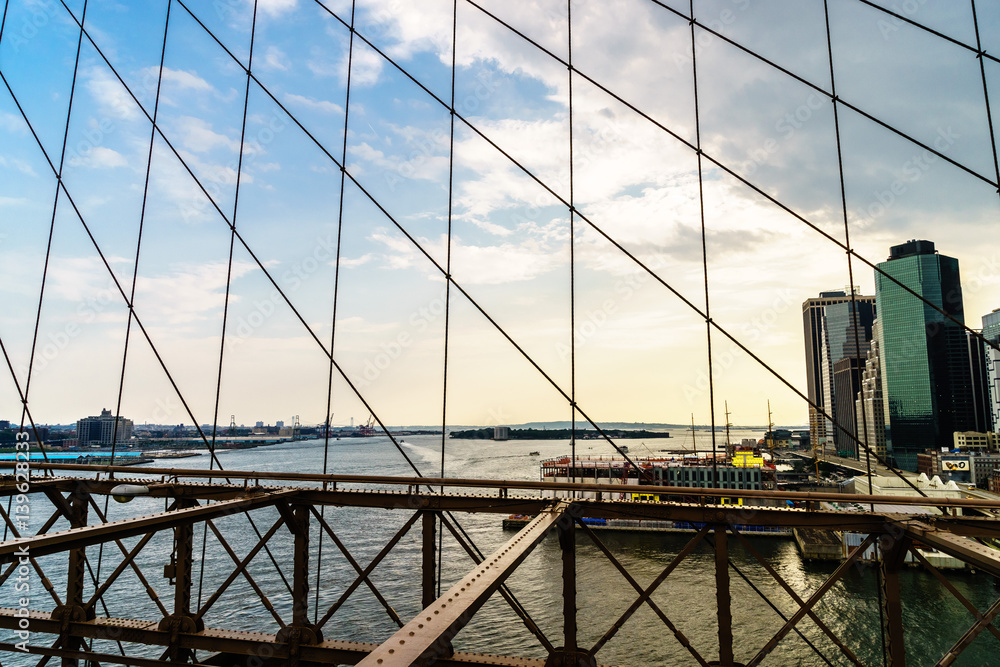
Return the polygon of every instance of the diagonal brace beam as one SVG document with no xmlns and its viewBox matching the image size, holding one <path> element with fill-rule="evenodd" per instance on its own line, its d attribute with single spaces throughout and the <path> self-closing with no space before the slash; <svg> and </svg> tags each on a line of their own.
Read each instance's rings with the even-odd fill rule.
<svg viewBox="0 0 1000 667">
<path fill-rule="evenodd" d="M 321 629 L 344 603 L 363 581 L 367 579 L 369 575 L 410 529 L 420 516 L 420 512 L 415 512 L 411 517 L 390 540 L 368 565 L 363 572 L 344 592 L 338 600 L 328 610 L 316 625 L 316 629 Z"/>
<path fill-rule="evenodd" d="M 777 645 L 830 589 L 868 548 L 876 539 L 879 535 L 872 533 L 862 543 L 827 579 L 800 608 L 789 619 L 784 625 L 747 664 L 747 667 L 756 667 Z"/>
<path fill-rule="evenodd" d="M 641 594 L 588 653 L 595 655 L 605 644 L 613 638 L 624 624 L 651 596 L 662 583 L 685 558 L 694 550 L 711 528 L 711 524 L 706 524 L 685 546 L 674 558 L 663 571 Z"/>
<path fill-rule="evenodd" d="M 8 562 L 16 559 L 16 552 L 27 546 L 33 558 L 115 540 L 167 529 L 185 523 L 191 523 L 272 505 L 279 500 L 297 494 L 294 488 L 249 497 L 160 513 L 113 522 L 82 527 L 48 534 L 8 541 L 0 543 L 0 562 Z"/>
<path fill-rule="evenodd" d="M 804 601 L 774 568 L 738 530 L 734 526 L 730 526 L 730 530 L 738 539 L 741 543 L 754 557 L 800 608 L 805 605 Z M 832 641 L 851 663 L 860 667 L 862 664 L 853 651 L 843 643 L 835 633 L 810 609 L 807 613 L 809 617 Z"/>
<path fill-rule="evenodd" d="M 571 505 L 567 502 L 560 501 L 541 513 L 507 543 L 460 580 L 449 590 L 360 662 L 359 667 L 395 666 L 412 665 L 420 667 L 432 664 L 438 657 L 447 657 L 451 639 L 470 621 L 476 611 L 483 605 L 553 527 L 562 519 Z"/>
<path fill-rule="evenodd" d="M 628 582 L 638 594 L 643 595 L 644 591 L 641 586 L 585 522 L 578 518 L 577 523 L 605 556 Z M 690 641 L 670 620 L 657 604 L 651 598 L 646 597 L 645 602 L 668 628 L 681 645 L 689 652 L 702 667 L 708 667 L 708 663 L 693 646 Z"/>
<path fill-rule="evenodd" d="M 396 612 L 380 592 L 374 585 L 364 570 L 342 542 L 322 515 L 315 508 L 315 506 L 310 505 L 309 508 L 312 513 L 317 519 L 320 525 L 329 536 L 359 576 L 363 578 L 364 582 L 392 619 L 399 627 L 403 627 L 403 622 Z"/>
</svg>

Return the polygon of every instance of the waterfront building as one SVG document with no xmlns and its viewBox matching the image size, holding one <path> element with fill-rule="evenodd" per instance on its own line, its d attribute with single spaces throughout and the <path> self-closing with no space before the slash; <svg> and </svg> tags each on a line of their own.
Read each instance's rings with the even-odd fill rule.
<svg viewBox="0 0 1000 667">
<path fill-rule="evenodd" d="M 494 426 L 493 440 L 500 441 L 505 441 L 509 439 L 509 426 Z"/>
<path fill-rule="evenodd" d="M 132 436 L 133 424 L 132 420 L 121 417 L 116 418 L 108 409 L 102 409 L 100 416 L 91 416 L 77 421 L 77 439 L 81 447 L 91 447 L 110 446 L 115 442 L 121 443 L 129 441 Z"/>
<path fill-rule="evenodd" d="M 1000 350 L 987 346 L 985 350 L 986 382 L 987 386 L 989 411 L 991 415 L 992 428 L 993 432 L 1000 432 Z M 982 334 L 985 339 L 995 345 L 1000 346 L 1000 307 L 982 317 Z"/>
<path fill-rule="evenodd" d="M 855 338 L 854 333 L 863 331 L 866 327 L 858 322 L 867 320 L 868 337 L 860 341 L 863 346 L 870 338 L 871 319 L 862 314 L 868 310 L 868 304 L 874 304 L 875 296 L 861 296 L 860 288 L 855 286 L 851 296 L 847 289 L 821 292 L 819 297 L 807 299 L 802 305 L 805 350 L 807 395 L 811 403 L 809 410 L 810 442 L 816 447 L 825 448 L 834 444 L 834 423 L 825 417 L 822 412 L 832 416 L 835 409 L 833 398 L 834 389 L 833 364 L 844 356 L 844 343 L 848 344 L 847 351 L 849 355 Z M 852 311 L 848 305 L 832 313 L 836 321 L 824 327 L 828 307 L 840 304 L 850 304 L 853 300 L 858 306 L 857 311 Z M 837 355 L 831 353 L 831 341 Z"/>
<path fill-rule="evenodd" d="M 884 459 L 886 455 L 886 427 L 883 397 L 879 340 L 880 323 L 876 320 L 873 326 L 873 336 L 866 356 L 861 378 L 860 387 L 855 403 L 855 411 L 859 425 L 859 439 L 878 455 Z"/>
<path fill-rule="evenodd" d="M 886 449 L 896 465 L 907 470 L 916 471 L 916 455 L 926 449 L 952 446 L 953 432 L 974 430 L 973 396 L 958 259 L 938 254 L 932 241 L 913 240 L 890 248 L 889 258 L 878 265 L 876 276 L 876 304 L 880 325 L 880 354 L 884 411 L 887 422 Z M 913 295 L 909 289 L 956 320 L 951 320 Z"/>
</svg>

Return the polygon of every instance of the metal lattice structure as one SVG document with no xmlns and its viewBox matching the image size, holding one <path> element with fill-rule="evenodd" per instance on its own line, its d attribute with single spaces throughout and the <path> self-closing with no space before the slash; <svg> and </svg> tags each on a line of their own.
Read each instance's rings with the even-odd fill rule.
<svg viewBox="0 0 1000 667">
<path fill-rule="evenodd" d="M 639 608 L 649 608 L 697 664 L 758 665 L 808 616 L 848 664 L 863 664 L 857 652 L 813 611 L 816 604 L 876 541 L 884 661 L 899 666 L 906 662 L 899 571 L 915 542 L 934 547 L 992 576 L 1000 576 L 998 552 L 982 543 L 998 538 L 995 501 L 900 497 L 894 503 L 942 508 L 942 517 L 876 512 L 876 497 L 741 491 L 760 506 L 734 508 L 716 504 L 726 491 L 648 487 L 672 500 L 648 503 L 601 496 L 601 486 L 460 479 L 444 475 L 449 398 L 459 326 L 472 316 L 549 390 L 575 426 L 584 422 L 638 470 L 577 391 L 582 283 L 593 276 L 577 266 L 596 244 L 662 292 L 704 332 L 707 409 L 714 443 L 719 348 L 729 347 L 774 381 L 828 418 L 717 306 L 706 191 L 723 177 L 836 258 L 846 256 L 846 284 L 854 286 L 856 268 L 880 270 L 851 240 L 870 225 L 852 215 L 847 190 L 866 169 L 853 165 L 841 124 L 860 123 L 914 149 L 995 198 L 1000 182 L 989 81 L 1000 61 L 984 49 L 978 7 L 970 2 L 974 43 L 868 0 L 814 3 L 827 58 L 819 79 L 769 53 L 768 45 L 728 35 L 730 9 L 707 21 L 700 3 L 643 2 L 640 8 L 685 30 L 674 64 L 690 79 L 690 115 L 684 123 L 631 98 L 623 84 L 586 69 L 603 49 L 580 38 L 580 2 L 557 3 L 520 25 L 501 7 L 467 0 L 438 3 L 434 36 L 450 46 L 438 50 L 451 81 L 426 77 L 403 39 L 386 46 L 391 17 L 404 9 L 390 3 L 383 13 L 354 3 L 197 2 L 170 0 L 142 10 L 148 61 L 119 53 L 110 26 L 97 0 L 42 4 L 5 1 L 0 37 L 0 74 L 15 123 L 54 189 L 32 323 L 22 340 L 0 330 L 9 381 L 22 407 L 20 429 L 41 445 L 41 458 L 14 464 L 0 487 L 6 496 L 3 589 L 11 590 L 20 576 L 37 575 L 53 604 L 0 610 L 0 626 L 32 634 L 31 645 L 7 642 L 0 648 L 75 664 L 167 664 L 598 664 L 601 650 Z M 123 414 L 139 354 L 147 363 L 138 383 L 159 381 L 212 455 L 209 471 L 114 466 L 119 441 L 112 437 L 111 466 L 75 466 L 49 461 L 39 429 L 47 404 L 32 384 L 46 352 L 43 319 L 54 255 L 67 223 L 93 256 L 121 318 L 121 356 L 104 362 L 115 369 L 116 417 Z M 394 252 L 421 264 L 441 285 L 441 466 L 431 474 L 421 468 L 388 428 L 392 404 L 363 381 L 365 368 L 345 341 L 351 286 L 345 244 L 381 225 L 395 233 Z M 279 307 L 321 362 L 325 446 L 322 470 L 281 473 L 223 470 L 217 451 L 219 413 L 226 414 L 226 377 L 246 337 L 229 309 L 240 307 L 233 282 L 249 270 L 261 278 L 270 313 Z M 473 214 L 455 186 L 467 165 L 457 153 L 461 141 L 472 141 L 516 180 L 562 217 L 568 275 L 559 296 L 568 314 L 563 364 L 553 363 L 469 272 L 454 228 Z M 990 138 L 986 167 L 939 142 L 932 116 L 923 126 L 885 117 L 839 90 L 832 14 L 860 8 L 895 31 L 904 28 L 961 54 L 981 81 L 982 134 Z M 749 167 L 707 131 L 706 39 L 725 48 L 741 66 L 758 68 L 807 93 L 809 115 L 826 108 L 836 196 L 824 215 L 803 214 L 795 192 L 768 181 L 756 156 Z M 604 113 L 583 90 L 598 92 L 651 135 L 686 156 L 700 276 L 693 282 L 622 232 L 577 181 L 594 188 L 595 143 L 616 143 L 594 135 L 593 119 Z M 157 315 L 160 299 L 140 299 L 144 281 L 140 260 L 174 231 L 153 233 L 171 199 L 185 219 L 223 233 L 218 239 L 194 225 L 177 234 L 227 247 L 211 387 L 195 404 L 196 386 Z M 461 34 L 483 25 L 524 52 L 524 66 L 565 70 L 559 113 L 567 131 L 565 168 L 555 171 L 535 154 L 505 144 L 501 128 L 476 114 L 478 89 L 459 82 Z M 278 231 L 258 227 L 258 207 L 295 205 L 294 197 L 247 195 L 250 183 L 269 169 L 257 156 L 278 151 L 278 134 L 333 175 L 337 194 L 328 198 L 333 242 L 322 258 L 332 269 L 322 314 L 297 288 L 317 267 L 287 281 L 275 270 Z M 374 176 L 358 156 L 381 159 L 358 132 L 367 107 L 394 101 L 361 95 L 371 68 L 389 71 L 395 86 L 439 115 L 441 133 L 410 161 L 427 170 L 436 158 L 446 201 L 431 232 L 393 198 L 401 170 Z M 113 215 L 106 218 L 88 199 L 93 182 L 73 169 L 83 162 L 115 159 L 101 143 L 111 131 L 97 120 L 98 139 L 84 152 L 70 139 L 84 82 L 148 132 L 134 188 L 136 244 L 124 254 Z M 742 535 L 741 525 L 849 529 L 869 536 L 815 591 L 795 590 Z M 343 51 L 343 104 L 302 96 L 268 34 L 283 11 L 300 12 L 304 24 L 321 23 Z M 651 583 L 641 584 L 583 520 L 620 517 L 691 522 L 698 530 Z M 796 605 L 779 631 L 756 647 L 734 647 L 730 572 L 757 590 L 729 558 L 731 540 L 746 548 Z M 329 474 L 332 414 L 341 399 L 366 410 L 415 475 L 407 478 Z M 691 643 L 651 595 L 705 541 L 714 555 L 716 646 Z M 637 597 L 591 647 L 577 641 L 577 535 L 582 533 L 616 569 Z M 548 533 L 559 533 L 563 638 L 553 641 L 535 622 L 506 580 Z M 544 659 L 454 652 L 451 642 L 495 593 L 507 602 Z M 54 30 L 51 43 L 68 44 L 66 115 L 53 123 L 53 111 L 23 90 L 39 41 L 28 35 L 33 15 Z M 401 618 L 370 576 L 419 522 L 420 561 L 410 585 L 420 598 L 420 613 Z M 325 508 L 390 509 L 406 518 L 363 567 Z M 340 639 L 331 621 L 360 587 L 368 589 L 399 631 L 375 644 Z M 493 554 L 482 553 L 456 514 L 536 514 L 536 518 Z M 278 627 L 277 633 L 236 630 L 212 606 L 238 580 Z M 238 142 L 173 111 L 184 90 L 215 90 L 211 104 L 237 117 Z M 921 561 L 976 619 L 937 664 L 948 665 L 984 630 L 1000 639 L 994 624 L 1000 601 L 980 612 L 926 560 Z M 356 577 L 334 604 L 321 608 L 318 592 L 324 545 L 341 553 Z M 111 520 L 107 499 L 126 483 L 165 503 L 162 512 Z M 111 592 L 131 570 L 158 617 L 119 617 Z M 445 539 L 474 563 L 450 590 L 442 591 L 442 555 Z M 843 499 L 870 505 L 868 512 L 847 513 L 774 507 L 793 498 L 806 504 Z M 33 536 L 15 510 L 28 497 L 53 506 Z M 229 574 L 202 597 L 208 546 L 223 555 Z M 205 165 L 203 145 L 224 145 L 237 156 L 222 176 Z M 233 85 L 224 92 L 183 68 L 202 52 L 212 53 L 202 64 Z M 161 600 L 139 561 L 148 556 L 164 567 L 171 592 Z M 222 522 L 232 516 L 255 538 L 247 553 L 238 554 Z M 342 115 L 336 132 L 306 110 Z M 287 605 L 273 602 L 262 577 L 278 588 Z M 555 25 L 565 51 L 556 50 L 546 28 Z M 873 449 L 860 440 L 871 475 Z"/>
</svg>

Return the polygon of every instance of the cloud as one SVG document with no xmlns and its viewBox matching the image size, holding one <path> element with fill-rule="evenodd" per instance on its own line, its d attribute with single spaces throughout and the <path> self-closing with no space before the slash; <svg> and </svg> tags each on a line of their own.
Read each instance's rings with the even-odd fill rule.
<svg viewBox="0 0 1000 667">
<path fill-rule="evenodd" d="M 267 49 L 265 53 L 263 65 L 261 67 L 266 70 L 271 70 L 286 71 L 290 68 L 291 63 L 288 57 L 282 50 L 272 44 Z"/>
<path fill-rule="evenodd" d="M 85 153 L 83 157 L 76 157 L 71 161 L 75 165 L 84 166 L 94 168 L 107 168 L 124 167 L 128 166 L 127 159 L 121 154 L 111 149 L 101 146 L 95 146 Z"/>
<path fill-rule="evenodd" d="M 286 103 L 311 109 L 326 113 L 343 113 L 343 108 L 335 103 L 323 100 L 318 100 L 305 96 L 294 94 L 286 94 L 284 97 Z"/>
<path fill-rule="evenodd" d="M 371 253 L 367 253 L 363 255 L 355 258 L 350 258 L 342 257 L 340 260 L 340 264 L 342 268 L 355 268 L 369 263 L 376 257 Z M 334 261 L 329 264 L 333 265 Z"/>
<path fill-rule="evenodd" d="M 164 67 L 162 77 L 164 82 L 169 82 L 181 89 L 206 92 L 214 90 L 213 86 L 194 72 L 173 69 Z M 148 71 L 155 76 L 156 68 L 148 68 Z"/>
<path fill-rule="evenodd" d="M 86 87 L 104 114 L 124 120 L 136 120 L 143 116 L 138 106 L 126 90 L 117 79 L 104 69 L 100 67 L 92 67 L 86 74 Z"/>
<path fill-rule="evenodd" d="M 497 285 L 527 281 L 542 275 L 563 264 L 559 250 L 526 235 L 519 243 L 504 243 L 500 245 L 484 246 L 464 243 L 459 237 L 453 235 L 451 249 L 452 273 L 461 285 Z M 385 246 L 389 252 L 383 256 L 384 267 L 396 270 L 415 268 L 436 277 L 440 275 L 423 254 L 407 239 L 399 235 L 391 234 L 383 230 L 370 235 L 369 239 Z M 434 241 L 424 238 L 417 239 L 433 258 L 444 256 L 446 252 L 447 236 L 442 236 Z"/>
<path fill-rule="evenodd" d="M 140 276 L 136 286 L 136 307 L 141 315 L 145 304 L 155 304 L 157 325 L 184 325 L 199 321 L 217 312 L 221 313 L 226 286 L 228 265 L 225 261 L 204 264 L 178 263 L 165 272 L 151 276 Z M 231 281 L 248 274 L 258 268 L 256 263 L 233 261 Z M 237 297 L 231 296 L 231 301 Z"/>
<path fill-rule="evenodd" d="M 29 176 L 38 176 L 31 164 L 18 158 L 10 158 L 0 155 L 0 166 L 4 167 L 13 168 Z"/>
<path fill-rule="evenodd" d="M 1 129 L 11 132 L 23 133 L 27 130 L 21 117 L 5 112 L 0 111 L 0 129 Z"/>
<path fill-rule="evenodd" d="M 277 17 L 287 13 L 296 8 L 298 4 L 297 0 L 258 0 L 258 8 L 265 13 L 273 17 Z"/>
<path fill-rule="evenodd" d="M 191 151 L 202 153 L 210 151 L 218 147 L 223 147 L 234 153 L 239 153 L 239 141 L 228 137 L 213 130 L 211 124 L 202 119 L 189 116 L 180 116 L 174 122 L 176 135 L 180 137 L 181 145 Z"/>
</svg>

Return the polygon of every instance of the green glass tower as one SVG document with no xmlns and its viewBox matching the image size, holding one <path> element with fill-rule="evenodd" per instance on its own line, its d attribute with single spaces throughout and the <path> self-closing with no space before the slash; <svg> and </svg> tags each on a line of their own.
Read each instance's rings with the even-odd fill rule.
<svg viewBox="0 0 1000 667">
<path fill-rule="evenodd" d="M 891 247 L 889 259 L 877 266 L 881 272 L 876 272 L 876 301 L 882 339 L 880 343 L 887 452 L 900 468 L 916 471 L 918 453 L 930 448 L 953 447 L 953 432 L 973 430 L 972 384 L 965 330 L 908 292 L 890 278 L 895 279 L 960 322 L 965 322 L 958 259 L 938 254 L 931 241 L 915 240 Z"/>
</svg>

